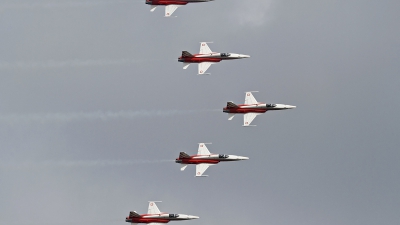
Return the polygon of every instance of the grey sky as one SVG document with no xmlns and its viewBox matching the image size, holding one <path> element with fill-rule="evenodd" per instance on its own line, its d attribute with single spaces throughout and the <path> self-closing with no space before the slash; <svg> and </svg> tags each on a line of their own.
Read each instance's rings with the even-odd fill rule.
<svg viewBox="0 0 400 225">
<path fill-rule="evenodd" d="M 0 224 L 122 224 L 129 211 L 147 212 L 147 200 L 163 200 L 158 206 L 163 211 L 201 216 L 198 220 L 179 222 L 190 225 L 211 224 L 300 224 L 357 225 L 398 224 L 400 220 L 399 136 L 400 36 L 400 3 L 396 1 L 260 1 L 218 0 L 208 3 L 190 4 L 174 12 L 177 18 L 164 18 L 164 7 L 159 7 L 152 14 L 144 1 L 80 0 L 1 0 L 0 5 L 0 161 Z M 222 163 L 207 170 L 208 178 L 195 178 L 193 165 L 182 173 L 173 161 L 180 151 L 196 154 L 198 142 L 212 142 L 210 152 L 248 156 L 250 161 Z M 297 109 L 278 112 L 269 112 L 253 120 L 257 127 L 243 128 L 241 115 L 229 122 L 222 110 L 227 101 L 244 102 L 244 91 L 258 90 L 255 96 L 258 101 L 296 105 Z M 185 71 L 177 60 L 183 49 L 196 54 L 200 41 L 213 41 L 209 48 L 216 51 L 249 54 L 252 58 L 220 63 L 209 68 L 210 76 L 197 76 L 197 67 L 193 64 Z"/>
</svg>

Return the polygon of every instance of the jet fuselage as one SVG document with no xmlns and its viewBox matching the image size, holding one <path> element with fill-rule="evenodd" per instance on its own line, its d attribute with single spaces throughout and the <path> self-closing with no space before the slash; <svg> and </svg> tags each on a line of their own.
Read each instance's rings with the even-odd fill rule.
<svg viewBox="0 0 400 225">
<path fill-rule="evenodd" d="M 175 214 L 161 213 L 159 214 L 143 214 L 139 216 L 141 217 L 126 217 L 126 222 L 135 223 L 167 223 L 171 221 L 188 220 L 194 219 L 198 219 L 199 218 L 198 216 L 194 216 L 182 214 Z"/>
<path fill-rule="evenodd" d="M 200 164 L 204 163 L 211 164 L 217 164 L 222 161 L 233 161 L 246 160 L 250 158 L 246 157 L 233 155 L 215 154 L 211 154 L 209 155 L 194 155 L 189 157 L 191 158 L 177 158 L 175 162 L 177 163 L 186 164 Z"/>
<path fill-rule="evenodd" d="M 146 0 L 146 4 L 151 5 L 185 5 L 189 3 L 196 3 L 212 1 L 214 0 Z"/>
<path fill-rule="evenodd" d="M 232 53 L 211 53 L 207 54 L 195 54 L 192 56 L 182 56 L 178 58 L 178 62 L 193 63 L 212 62 L 219 62 L 223 60 L 228 60 L 237 59 L 248 58 L 251 56 L 247 55 Z"/>
<path fill-rule="evenodd" d="M 265 113 L 266 111 L 273 110 L 282 110 L 294 108 L 296 107 L 291 105 L 277 104 L 267 104 L 262 103 L 258 104 L 246 105 L 247 104 L 238 105 L 238 107 L 225 107 L 223 108 L 223 112 L 228 113 Z"/>
</svg>

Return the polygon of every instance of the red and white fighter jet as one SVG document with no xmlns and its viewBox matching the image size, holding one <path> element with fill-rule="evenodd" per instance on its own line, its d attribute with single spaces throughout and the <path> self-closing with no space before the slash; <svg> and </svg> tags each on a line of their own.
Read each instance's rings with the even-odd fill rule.
<svg viewBox="0 0 400 225">
<path fill-rule="evenodd" d="M 139 215 L 136 211 L 131 211 L 128 217 L 126 217 L 126 222 L 128 222 L 132 224 L 133 225 L 139 223 L 144 223 L 154 225 L 159 225 L 167 223 L 171 221 L 189 220 L 193 219 L 197 219 L 200 217 L 196 216 L 181 214 L 173 214 L 160 212 L 154 200 L 149 202 L 148 212 L 147 214 L 143 214 Z"/>
<path fill-rule="evenodd" d="M 266 111 L 275 110 L 280 110 L 291 109 L 296 108 L 296 106 L 280 104 L 269 104 L 258 102 L 254 97 L 251 92 L 246 92 L 245 101 L 245 103 L 240 105 L 236 105 L 235 103 L 231 102 L 227 102 L 227 107 L 223 108 L 223 112 L 228 113 L 229 113 L 229 117 L 228 120 L 232 120 L 235 115 L 238 114 L 244 114 L 244 125 L 242 126 L 250 126 L 251 122 L 255 119 L 256 116 L 265 113 Z M 258 91 L 254 91 L 252 92 L 257 92 Z"/>
<path fill-rule="evenodd" d="M 248 58 L 251 56 L 247 55 L 232 53 L 222 53 L 212 52 L 210 48 L 208 47 L 207 42 L 201 42 L 200 49 L 200 53 L 198 54 L 192 54 L 186 51 L 182 51 L 182 56 L 178 58 L 178 62 L 183 62 L 183 69 L 187 69 L 191 63 L 198 63 L 198 74 L 201 75 L 205 75 L 205 73 L 210 66 L 223 60 L 228 60 Z"/>
<path fill-rule="evenodd" d="M 150 11 L 153 12 L 156 8 L 158 5 L 166 6 L 165 11 L 165 17 L 170 17 L 177 8 L 187 4 L 190 3 L 196 3 L 214 1 L 212 0 L 146 0 L 146 4 L 150 5 L 151 7 Z"/>
<path fill-rule="evenodd" d="M 203 174 L 209 166 L 211 166 L 219 163 L 220 162 L 233 161 L 246 160 L 250 158 L 246 157 L 233 155 L 215 154 L 210 153 L 208 149 L 205 144 L 207 143 L 199 143 L 198 154 L 196 155 L 189 156 L 188 154 L 184 152 L 180 152 L 179 158 L 176 159 L 176 163 L 178 163 L 182 164 L 181 171 L 185 170 L 188 164 L 196 164 L 196 177 L 206 176 L 208 175 L 203 175 Z"/>
</svg>

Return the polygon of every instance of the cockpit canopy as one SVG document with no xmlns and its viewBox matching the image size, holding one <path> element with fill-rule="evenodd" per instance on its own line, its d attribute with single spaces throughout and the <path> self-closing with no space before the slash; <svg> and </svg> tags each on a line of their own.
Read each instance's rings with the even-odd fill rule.
<svg viewBox="0 0 400 225">
<path fill-rule="evenodd" d="M 221 53 L 221 57 L 229 57 L 231 55 L 228 53 Z"/>
<path fill-rule="evenodd" d="M 169 214 L 170 219 L 171 218 L 176 218 L 180 216 L 177 214 Z"/>
<path fill-rule="evenodd" d="M 276 107 L 276 104 L 266 104 L 266 106 L 271 108 Z"/>
<path fill-rule="evenodd" d="M 219 158 L 228 158 L 229 156 L 228 155 L 220 154 L 219 153 Z"/>
</svg>

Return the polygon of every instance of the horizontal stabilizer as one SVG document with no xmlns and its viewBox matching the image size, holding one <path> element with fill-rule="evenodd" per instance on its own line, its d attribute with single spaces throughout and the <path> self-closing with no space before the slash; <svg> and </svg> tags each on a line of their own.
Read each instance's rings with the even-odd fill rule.
<svg viewBox="0 0 400 225">
<path fill-rule="evenodd" d="M 229 116 L 228 120 L 232 120 L 235 115 L 235 113 L 230 113 L 228 114 Z"/>
<path fill-rule="evenodd" d="M 183 63 L 183 69 L 187 69 L 190 65 L 190 63 Z"/>
<path fill-rule="evenodd" d="M 231 102 L 227 102 L 227 108 L 238 108 L 238 107 L 235 103 Z"/>
<path fill-rule="evenodd" d="M 151 5 L 151 7 L 150 11 L 153 12 L 154 12 L 157 6 L 158 5 Z"/>
<path fill-rule="evenodd" d="M 179 158 L 190 158 L 190 157 L 187 153 L 183 152 L 180 152 Z"/>
<path fill-rule="evenodd" d="M 188 57 L 193 57 L 193 55 L 187 51 L 182 51 L 182 56 L 183 58 Z"/>
<path fill-rule="evenodd" d="M 181 171 L 184 171 L 186 169 L 187 165 L 188 164 L 183 164 L 181 168 Z"/>
<path fill-rule="evenodd" d="M 140 215 L 135 211 L 131 211 L 129 215 L 130 218 L 136 217 L 140 217 Z"/>
</svg>

